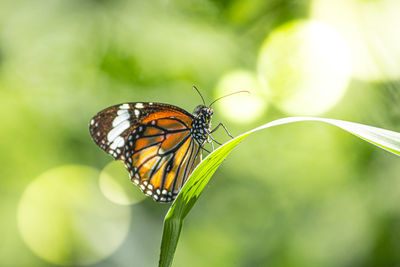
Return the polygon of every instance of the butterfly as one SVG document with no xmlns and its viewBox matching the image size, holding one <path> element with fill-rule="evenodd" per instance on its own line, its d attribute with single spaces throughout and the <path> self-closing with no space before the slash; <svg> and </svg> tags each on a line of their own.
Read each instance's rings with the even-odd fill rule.
<svg viewBox="0 0 400 267">
<path fill-rule="evenodd" d="M 214 101 L 207 107 L 203 98 L 197 88 L 193 87 L 197 90 L 203 100 L 203 105 L 197 106 L 192 114 L 179 107 L 163 103 L 141 102 L 123 103 L 106 108 L 95 115 L 90 122 L 89 131 L 96 144 L 117 160 L 122 161 L 129 173 L 131 181 L 140 188 L 143 193 L 151 197 L 157 202 L 170 202 L 174 200 L 182 187 L 196 166 L 200 163 L 205 144 L 215 142 L 221 145 L 210 135 L 221 126 L 225 129 L 229 136 L 233 138 L 222 123 L 212 130 L 211 123 L 213 112 L 211 105 L 220 98 Z"/>
</svg>

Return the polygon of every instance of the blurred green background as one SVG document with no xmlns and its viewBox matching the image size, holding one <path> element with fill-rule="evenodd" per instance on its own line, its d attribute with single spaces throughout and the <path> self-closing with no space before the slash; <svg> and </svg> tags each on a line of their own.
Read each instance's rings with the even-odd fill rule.
<svg viewBox="0 0 400 267">
<path fill-rule="evenodd" d="M 400 131 L 400 2 L 396 0 L 154 0 L 146 1 L 110 0 L 63 0 L 19 1 L 3 0 L 0 4 L 0 146 L 1 152 L 0 183 L 0 266 L 157 266 L 163 217 L 168 208 L 140 195 L 128 178 L 128 173 L 95 145 L 89 136 L 88 123 L 93 115 L 105 107 L 124 102 L 148 101 L 169 103 L 191 111 L 202 101 L 191 86 L 196 84 L 209 104 L 216 97 L 237 90 L 250 90 L 252 95 L 239 94 L 215 103 L 214 125 L 222 121 L 236 135 L 274 119 L 289 116 L 313 115 L 348 120 Z M 400 162 L 398 158 L 331 126 L 310 122 L 305 122 L 266 130 L 249 138 L 235 150 L 216 173 L 186 221 L 173 266 L 400 266 Z M 214 136 L 222 142 L 229 140 L 222 130 Z"/>
</svg>

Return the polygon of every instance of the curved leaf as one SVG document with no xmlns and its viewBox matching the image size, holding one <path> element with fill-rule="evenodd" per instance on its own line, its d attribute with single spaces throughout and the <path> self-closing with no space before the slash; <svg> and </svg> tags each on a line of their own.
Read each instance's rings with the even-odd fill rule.
<svg viewBox="0 0 400 267">
<path fill-rule="evenodd" d="M 345 121 L 332 119 L 312 117 L 290 117 L 273 121 L 256 128 L 241 135 L 233 139 L 221 146 L 206 157 L 196 168 L 183 187 L 175 200 L 171 206 L 164 220 L 164 225 L 161 248 L 159 267 L 164 267 L 171 266 L 182 226 L 183 221 L 197 200 L 206 185 L 214 173 L 223 161 L 238 144 L 250 134 L 263 129 L 284 124 L 303 121 L 315 121 L 324 122 L 338 127 L 378 147 L 394 154 L 400 157 L 400 133 L 366 125 Z"/>
</svg>

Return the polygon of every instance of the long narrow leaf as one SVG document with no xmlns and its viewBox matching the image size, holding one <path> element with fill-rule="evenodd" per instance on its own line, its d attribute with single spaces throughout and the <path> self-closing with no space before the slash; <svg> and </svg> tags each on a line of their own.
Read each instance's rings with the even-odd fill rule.
<svg viewBox="0 0 400 267">
<path fill-rule="evenodd" d="M 345 121 L 332 119 L 312 117 L 290 117 L 273 121 L 256 128 L 241 135 L 231 140 L 218 148 L 209 155 L 198 165 L 181 190 L 173 204 L 171 206 L 165 218 L 161 247 L 159 267 L 167 267 L 171 266 L 173 258 L 177 245 L 182 227 L 183 220 L 189 212 L 195 203 L 208 182 L 214 173 L 223 161 L 238 144 L 250 134 L 263 129 L 284 124 L 303 121 L 315 121 L 324 122 L 338 127 L 378 147 L 394 154 L 400 157 L 400 133 L 366 125 Z"/>
</svg>

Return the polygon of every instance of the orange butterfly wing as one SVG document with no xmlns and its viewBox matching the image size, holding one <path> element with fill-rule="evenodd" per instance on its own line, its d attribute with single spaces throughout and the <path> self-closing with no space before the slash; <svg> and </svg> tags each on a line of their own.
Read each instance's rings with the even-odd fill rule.
<svg viewBox="0 0 400 267">
<path fill-rule="evenodd" d="M 152 196 L 155 201 L 168 202 L 174 199 L 190 174 L 201 160 L 201 147 L 192 137 L 191 133 L 193 118 L 191 114 L 175 106 L 157 103 L 130 103 L 113 106 L 100 112 L 92 119 L 90 130 L 92 137 L 99 146 L 115 158 L 124 162 L 132 181 L 147 195 Z"/>
</svg>

